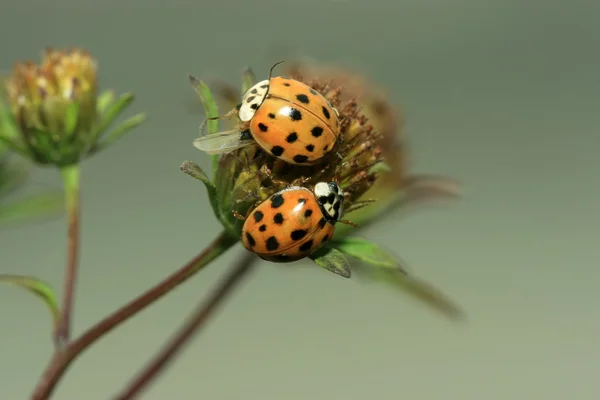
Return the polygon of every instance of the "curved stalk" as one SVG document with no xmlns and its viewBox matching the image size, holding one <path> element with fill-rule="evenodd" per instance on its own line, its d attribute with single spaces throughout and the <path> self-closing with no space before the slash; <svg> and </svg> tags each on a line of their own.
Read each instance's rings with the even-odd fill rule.
<svg viewBox="0 0 600 400">
<path fill-rule="evenodd" d="M 43 374 L 31 397 L 32 400 L 47 400 L 54 392 L 58 383 L 75 359 L 94 343 L 111 331 L 177 287 L 233 246 L 239 240 L 223 232 L 205 249 L 181 268 L 141 295 L 92 326 L 79 337 L 71 342 L 63 349 L 56 352 Z"/>
</svg>

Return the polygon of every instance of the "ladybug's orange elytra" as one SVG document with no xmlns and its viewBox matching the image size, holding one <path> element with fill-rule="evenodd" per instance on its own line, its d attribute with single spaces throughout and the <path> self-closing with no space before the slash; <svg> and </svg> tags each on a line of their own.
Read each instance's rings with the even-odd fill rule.
<svg viewBox="0 0 600 400">
<path fill-rule="evenodd" d="M 344 194 L 335 182 L 320 182 L 315 185 L 314 190 L 299 186 L 292 186 L 274 194 L 251 211 L 246 219 L 242 228 L 242 243 L 245 248 L 266 260 L 276 262 L 288 262 L 295 261 L 308 256 L 323 246 L 334 234 L 336 222 L 340 220 L 343 213 Z"/>
<path fill-rule="evenodd" d="M 319 161 L 334 148 L 340 133 L 340 124 L 338 111 L 329 104 L 324 96 L 305 84 L 296 80 L 280 76 L 258 82 L 245 93 L 237 107 L 237 116 L 240 122 L 239 128 L 201 137 L 194 141 L 195 147 L 210 154 L 226 153 L 255 142 L 268 153 L 290 164 L 303 165 L 310 165 Z"/>
</svg>

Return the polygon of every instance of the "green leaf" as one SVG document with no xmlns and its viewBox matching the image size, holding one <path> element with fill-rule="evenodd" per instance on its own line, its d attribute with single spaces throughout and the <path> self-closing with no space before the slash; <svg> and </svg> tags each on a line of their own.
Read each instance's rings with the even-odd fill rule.
<svg viewBox="0 0 600 400">
<path fill-rule="evenodd" d="M 131 105 L 135 97 L 133 93 L 126 93 L 121 96 L 113 103 L 108 106 L 105 112 L 101 117 L 101 121 L 94 127 L 92 135 L 93 139 L 91 144 L 95 143 L 99 140 L 109 127 L 127 107 Z"/>
<path fill-rule="evenodd" d="M 464 318 L 464 314 L 461 308 L 438 289 L 428 283 L 423 281 L 411 274 L 408 274 L 401 264 L 397 262 L 396 268 L 390 268 L 386 265 L 366 264 L 353 266 L 354 270 L 360 275 L 365 276 L 371 280 L 378 281 L 388 284 L 397 289 L 399 289 L 417 300 L 435 309 L 451 319 L 460 320 Z"/>
<path fill-rule="evenodd" d="M 7 223 L 17 222 L 34 218 L 46 217 L 53 214 L 57 214 L 62 211 L 64 204 L 64 196 L 62 191 L 44 193 L 19 199 L 7 204 L 0 204 L 0 224 Z"/>
<path fill-rule="evenodd" d="M 220 215 L 220 211 L 218 207 L 218 203 L 217 192 L 216 188 L 201 168 L 196 164 L 191 161 L 184 161 L 180 167 L 181 171 L 194 178 L 204 183 L 208 193 L 210 203 L 214 213 L 217 219 L 222 222 Z"/>
<path fill-rule="evenodd" d="M 130 132 L 137 127 L 143 123 L 147 118 L 146 114 L 142 113 L 133 116 L 124 121 L 120 124 L 106 136 L 104 140 L 103 140 L 94 147 L 92 151 L 94 153 L 98 152 L 108 147 L 124 136 L 125 134 Z"/>
<path fill-rule="evenodd" d="M 350 278 L 351 272 L 348 262 L 341 252 L 333 248 L 323 247 L 309 256 L 317 265 L 329 271 L 346 278 Z"/>
<path fill-rule="evenodd" d="M 71 136 L 75 131 L 77 124 L 79 113 L 79 104 L 75 102 L 72 102 L 68 104 L 65 114 L 65 135 Z"/>
<path fill-rule="evenodd" d="M 384 250 L 378 245 L 370 241 L 356 237 L 346 237 L 339 239 L 335 239 L 328 243 L 326 246 L 334 248 L 349 256 L 360 260 L 371 265 L 383 268 L 399 271 L 406 273 L 402 267 L 400 261 L 395 257 Z"/>
<path fill-rule="evenodd" d="M 192 86 L 196 93 L 198 95 L 204 109 L 205 115 L 208 118 L 214 118 L 218 117 L 218 108 L 211 91 L 204 82 L 189 74 L 188 77 Z M 207 124 L 208 126 L 208 134 L 213 134 L 217 132 L 219 128 L 219 120 L 208 120 Z M 216 155 L 211 155 L 213 178 L 215 177 L 218 166 L 218 162 L 219 156 L 215 154 Z"/>
<path fill-rule="evenodd" d="M 251 68 L 247 67 L 244 71 L 242 75 L 242 95 L 246 93 L 256 82 L 256 78 L 254 73 Z"/>
<path fill-rule="evenodd" d="M 59 308 L 55 294 L 52 288 L 46 283 L 36 278 L 27 276 L 14 275 L 0 274 L 0 283 L 15 285 L 20 288 L 24 289 L 37 296 L 44 302 L 50 311 L 52 316 L 54 327 L 58 321 L 59 315 Z"/>
</svg>

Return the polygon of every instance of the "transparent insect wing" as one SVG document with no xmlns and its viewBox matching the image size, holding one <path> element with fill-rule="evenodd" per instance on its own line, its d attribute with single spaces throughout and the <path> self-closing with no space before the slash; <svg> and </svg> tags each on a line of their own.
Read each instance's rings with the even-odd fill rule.
<svg viewBox="0 0 600 400">
<path fill-rule="evenodd" d="M 245 146 L 253 142 L 252 138 L 246 137 L 240 130 L 236 129 L 227 131 L 219 132 L 201 137 L 194 140 L 193 145 L 198 149 L 209 154 L 220 154 L 227 153 Z"/>
<path fill-rule="evenodd" d="M 253 86 L 244 94 L 242 98 L 241 105 L 238 112 L 238 116 L 241 121 L 244 122 L 250 121 L 253 117 L 256 111 L 260 106 L 264 100 L 266 96 L 268 90 L 269 84 L 269 80 L 264 80 L 257 83 Z"/>
</svg>

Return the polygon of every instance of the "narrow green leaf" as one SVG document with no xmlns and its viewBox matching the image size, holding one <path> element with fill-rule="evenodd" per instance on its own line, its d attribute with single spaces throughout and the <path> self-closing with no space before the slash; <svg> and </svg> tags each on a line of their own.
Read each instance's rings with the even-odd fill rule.
<svg viewBox="0 0 600 400">
<path fill-rule="evenodd" d="M 31 158 L 31 154 L 27 151 L 26 147 L 20 145 L 14 138 L 9 138 L 11 137 L 3 136 L 0 132 L 0 142 L 4 144 L 4 145 L 22 156 L 26 158 Z"/>
<path fill-rule="evenodd" d="M 101 116 L 105 112 L 109 105 L 113 103 L 115 96 L 114 91 L 110 90 L 107 90 L 100 94 L 97 100 L 97 111 Z"/>
<path fill-rule="evenodd" d="M 0 224 L 7 223 L 17 222 L 34 218 L 46 217 L 63 211 L 64 197 L 62 191 L 50 192 L 27 197 L 16 200 L 10 203 L 4 203 L 0 204 Z"/>
<path fill-rule="evenodd" d="M 329 271 L 346 278 L 350 278 L 351 272 L 348 262 L 342 253 L 336 249 L 324 247 L 312 254 L 309 258 L 313 260 L 317 265 Z"/>
<path fill-rule="evenodd" d="M 116 101 L 109 105 L 104 113 L 100 116 L 101 120 L 96 126 L 93 131 L 93 139 L 92 143 L 96 143 L 102 136 L 106 132 L 108 128 L 127 107 L 131 105 L 135 97 L 133 93 L 125 93 L 119 97 Z"/>
<path fill-rule="evenodd" d="M 8 160 L 0 160 L 0 196 L 4 196 L 9 194 L 24 184 L 29 175 L 30 166 L 22 162 L 12 162 Z M 1 154 L 0 157 L 4 157 Z"/>
<path fill-rule="evenodd" d="M 193 88 L 199 97 L 204 109 L 205 115 L 208 118 L 214 118 L 218 117 L 218 108 L 211 91 L 204 82 L 189 74 L 188 77 Z M 208 120 L 207 124 L 208 126 L 208 134 L 213 134 L 217 132 L 219 128 L 219 120 Z M 215 177 L 218 166 L 219 155 L 211 155 L 213 178 Z"/>
<path fill-rule="evenodd" d="M 144 113 L 140 113 L 133 116 L 124 121 L 120 124 L 106 136 L 104 140 L 97 144 L 92 150 L 93 154 L 94 153 L 98 152 L 108 147 L 140 125 L 148 118 Z"/>
<path fill-rule="evenodd" d="M 328 243 L 328 246 L 336 249 L 347 255 L 360 260 L 366 263 L 382 268 L 400 271 L 406 273 L 402 267 L 398 258 L 390 254 L 378 245 L 368 240 L 356 237 L 342 237 L 344 238 L 334 240 Z"/>
<path fill-rule="evenodd" d="M 464 314 L 461 308 L 448 297 L 432 285 L 419 279 L 411 274 L 407 274 L 403 268 L 393 269 L 385 267 L 381 268 L 366 264 L 361 265 L 359 264 L 353 266 L 354 271 L 359 275 L 367 278 L 373 281 L 378 281 L 389 285 L 409 295 L 415 299 L 431 307 L 446 316 L 454 320 L 460 320 L 464 318 Z"/>
<path fill-rule="evenodd" d="M 205 83 L 192 75 L 188 75 L 191 84 L 193 88 L 199 97 L 202 104 L 207 118 L 213 118 L 218 117 L 218 109 L 215 101 L 211 91 Z M 207 122 L 209 135 L 218 132 L 218 120 L 210 120 Z"/>
<path fill-rule="evenodd" d="M 73 134 L 77 126 L 77 122 L 79 114 L 79 104 L 76 102 L 71 102 L 67 107 L 65 115 L 65 133 L 69 136 Z"/>
<path fill-rule="evenodd" d="M 211 205 L 216 216 L 220 220 L 216 188 L 202 169 L 198 165 L 191 161 L 184 161 L 180 167 L 181 171 L 194 178 L 204 183 L 206 187 Z"/>
<path fill-rule="evenodd" d="M 252 69 L 248 67 L 249 68 L 246 68 L 242 74 L 242 95 L 246 93 L 256 82 L 256 78 L 254 73 Z"/>
<path fill-rule="evenodd" d="M 53 324 L 56 325 L 59 315 L 59 308 L 55 294 L 52 288 L 46 283 L 36 278 L 27 276 L 14 275 L 0 274 L 0 283 L 15 285 L 20 288 L 24 289 L 37 296 L 44 302 L 50 311 L 53 320 Z"/>
</svg>

